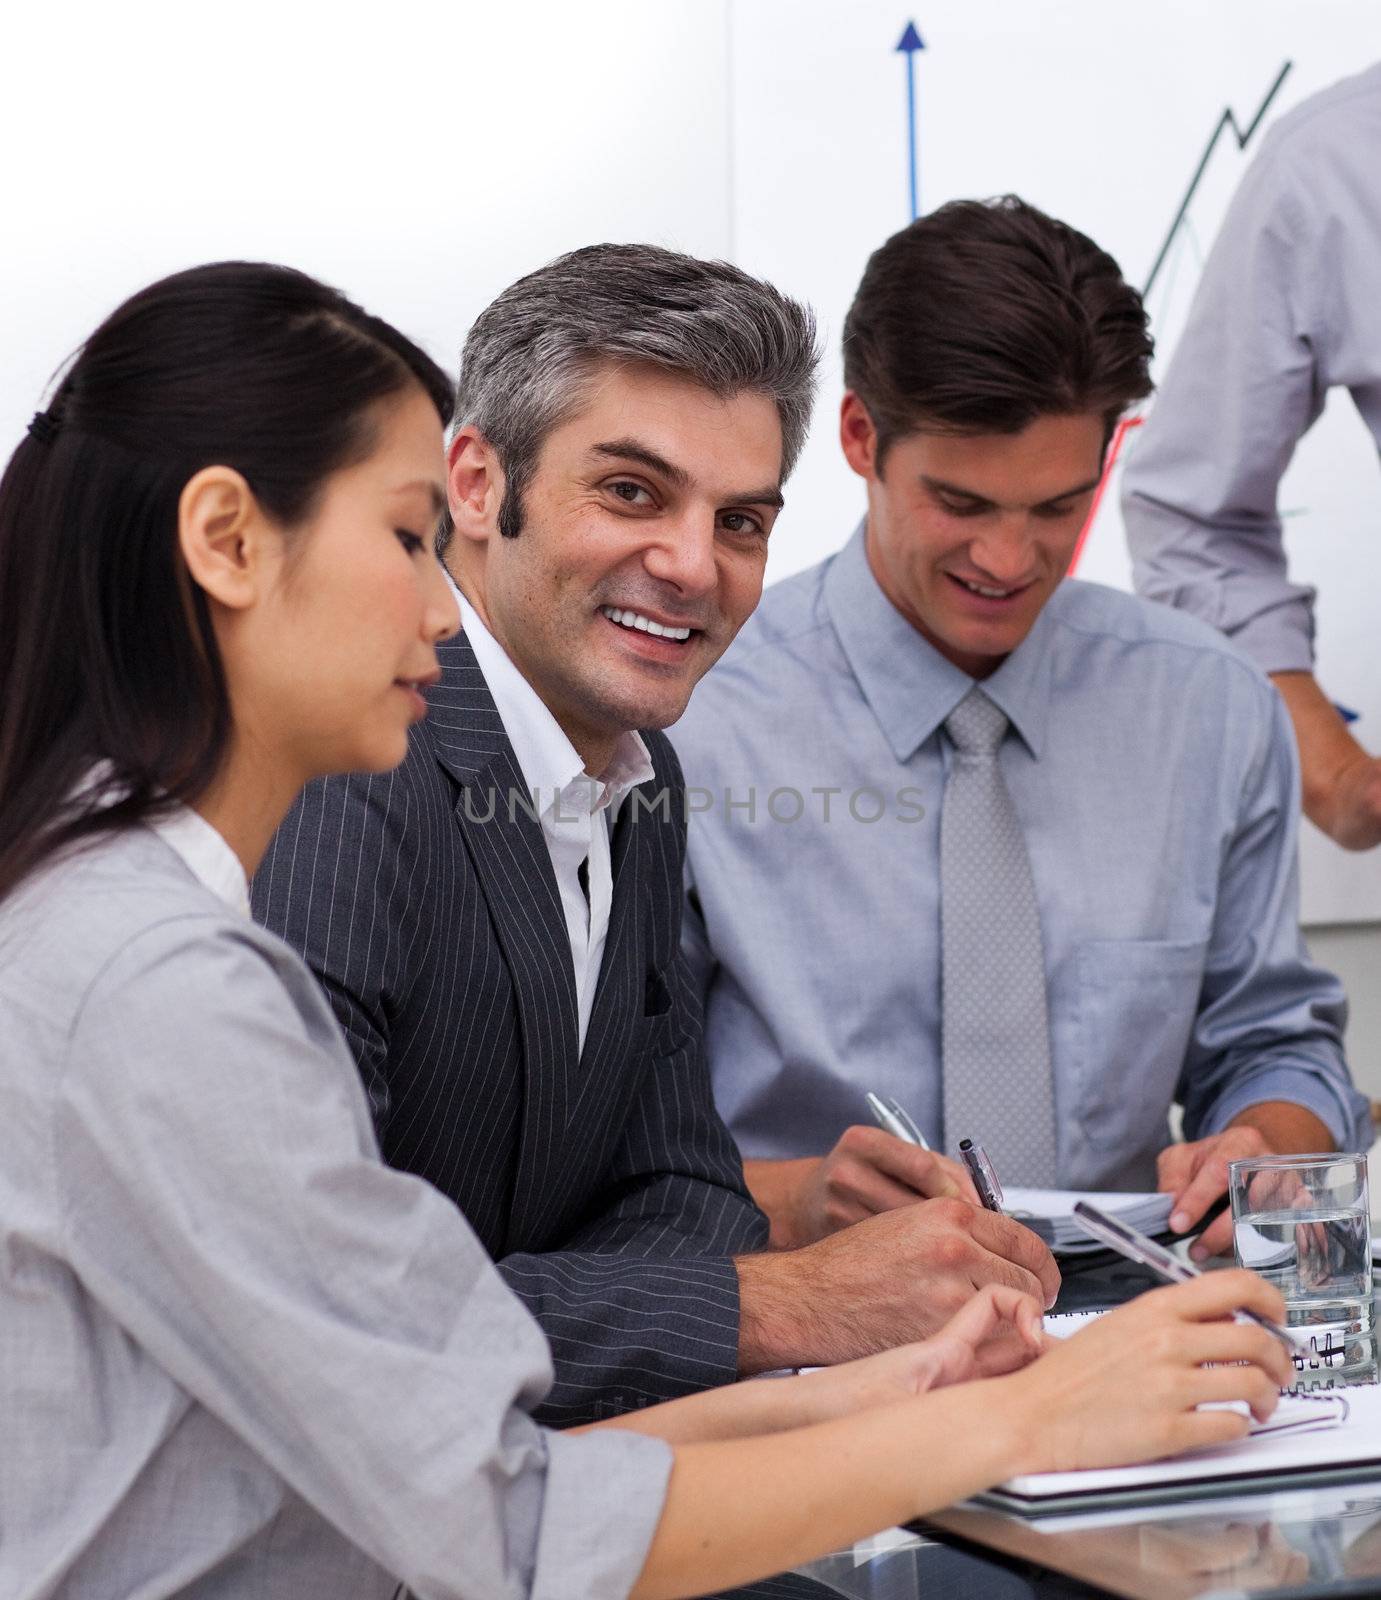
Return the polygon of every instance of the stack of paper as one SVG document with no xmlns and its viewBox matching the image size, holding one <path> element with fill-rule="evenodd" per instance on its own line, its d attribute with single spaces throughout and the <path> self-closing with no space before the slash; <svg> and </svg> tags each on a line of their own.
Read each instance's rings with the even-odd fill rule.
<svg viewBox="0 0 1381 1600">
<path fill-rule="evenodd" d="M 1075 1255 L 1104 1249 L 1103 1245 L 1087 1233 L 1073 1214 L 1074 1203 L 1083 1199 L 1144 1233 L 1157 1234 L 1167 1229 L 1172 1200 L 1170 1195 L 1157 1193 L 1081 1192 L 1004 1186 L 1003 1210 L 1038 1234 L 1053 1252 Z"/>
</svg>

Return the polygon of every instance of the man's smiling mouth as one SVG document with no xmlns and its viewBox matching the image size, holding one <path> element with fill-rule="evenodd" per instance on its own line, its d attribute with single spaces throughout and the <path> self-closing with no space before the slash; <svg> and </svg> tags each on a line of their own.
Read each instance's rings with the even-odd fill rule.
<svg viewBox="0 0 1381 1600">
<path fill-rule="evenodd" d="M 985 599 L 998 600 L 1008 599 L 1019 594 L 1030 586 L 1030 582 L 1008 587 L 1000 587 L 982 584 L 954 573 L 947 574 L 958 584 L 969 592 Z"/>
<path fill-rule="evenodd" d="M 601 605 L 600 611 L 607 619 L 625 628 L 680 642 L 688 640 L 692 632 L 690 627 L 665 625 L 637 611 Z"/>
</svg>

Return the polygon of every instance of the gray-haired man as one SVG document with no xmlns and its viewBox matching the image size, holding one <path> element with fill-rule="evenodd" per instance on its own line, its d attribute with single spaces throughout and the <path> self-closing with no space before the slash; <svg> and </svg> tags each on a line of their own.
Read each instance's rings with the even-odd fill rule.
<svg viewBox="0 0 1381 1600">
<path fill-rule="evenodd" d="M 768 1228 L 744 1189 L 739 1156 L 712 1103 L 701 1050 L 700 1017 L 678 954 L 685 827 L 680 768 L 659 730 L 671 723 L 759 600 L 768 536 L 807 426 L 816 355 L 810 313 L 737 269 L 644 246 L 598 246 L 572 253 L 513 285 L 479 317 L 465 344 L 443 556 L 459 592 L 464 632 L 440 651 L 443 672 L 404 766 L 387 778 L 340 778 L 312 786 L 286 823 L 253 888 L 257 915 L 302 951 L 325 985 L 366 1077 L 386 1158 L 426 1177 L 458 1203 L 552 1341 L 557 1377 L 543 1416 L 569 1423 L 775 1366 L 841 1358 L 931 1330 L 976 1283 L 994 1280 L 1053 1291 L 1054 1267 L 1032 1234 L 955 1200 L 936 1200 L 924 1222 L 885 1217 L 795 1257 L 763 1253 Z M 400 1297 L 426 1294 L 425 1272 L 400 1263 Z"/>
</svg>

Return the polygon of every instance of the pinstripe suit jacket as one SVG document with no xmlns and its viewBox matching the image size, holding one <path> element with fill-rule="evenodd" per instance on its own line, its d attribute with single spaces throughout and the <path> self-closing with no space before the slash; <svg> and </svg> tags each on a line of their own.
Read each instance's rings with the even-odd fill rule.
<svg viewBox="0 0 1381 1600">
<path fill-rule="evenodd" d="M 679 952 L 685 827 L 680 766 L 664 735 L 646 735 L 657 777 L 625 798 L 612 841 L 613 899 L 601 977 L 584 1049 L 577 1058 L 577 1010 L 569 942 L 541 825 L 512 797 L 525 795 L 522 773 L 468 642 L 461 636 L 439 648 L 443 674 L 402 766 L 389 775 L 332 778 L 311 784 L 283 824 L 253 884 L 254 915 L 301 953 L 322 982 L 363 1074 L 386 1160 L 424 1177 L 459 1204 L 506 1279 L 541 1323 L 553 1347 L 557 1381 L 540 1415 L 553 1424 L 587 1420 L 734 1378 L 738 1336 L 738 1286 L 730 1255 L 765 1247 L 767 1225 L 745 1192 L 738 1151 L 714 1107 L 702 1052 L 700 1012 Z"/>
</svg>

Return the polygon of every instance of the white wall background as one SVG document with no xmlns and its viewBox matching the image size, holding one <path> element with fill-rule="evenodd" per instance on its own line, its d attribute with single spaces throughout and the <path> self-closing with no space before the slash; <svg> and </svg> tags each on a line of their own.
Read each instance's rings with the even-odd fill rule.
<svg viewBox="0 0 1381 1600">
<path fill-rule="evenodd" d="M 562 250 L 603 238 L 648 238 L 703 254 L 726 254 L 730 244 L 726 11 L 722 0 L 602 0 L 591 6 L 507 0 L 392 0 L 387 4 L 239 0 L 232 6 L 202 7 L 177 0 L 0 8 L 0 285 L 0 349 L 5 352 L 0 437 L 11 438 L 28 418 L 54 365 L 118 300 L 162 272 L 229 256 L 279 259 L 327 278 L 409 332 L 452 369 L 468 321 L 508 282 Z"/>
<path fill-rule="evenodd" d="M 644 238 L 737 260 L 816 305 L 830 350 L 819 419 L 775 535 L 770 575 L 780 577 L 839 547 L 859 513 L 860 497 L 833 441 L 839 325 L 868 252 L 908 219 L 903 58 L 892 48 L 912 16 L 928 46 L 917 59 L 921 208 L 952 197 L 1014 190 L 1095 235 L 1141 283 L 1223 105 L 1249 119 L 1285 58 L 1295 65 L 1270 114 L 1381 55 L 1381 10 L 1368 0 L 1162 0 L 1151 10 L 1094 0 L 885 0 L 601 0 L 579 7 L 553 0 L 396 0 L 388 6 L 243 0 L 232 9 L 140 0 L 117 6 L 75 0 L 0 13 L 0 352 L 0 441 L 16 438 L 61 359 L 120 298 L 159 274 L 203 260 L 239 255 L 286 260 L 329 279 L 400 325 L 451 366 L 468 320 L 509 280 L 564 249 L 599 238 Z M 1284 491 L 1294 569 L 1320 586 L 1321 675 L 1334 697 L 1363 711 L 1359 734 L 1374 744 L 1381 726 L 1381 633 L 1371 615 L 1378 556 L 1374 528 L 1381 496 L 1375 455 L 1346 403 L 1334 406 L 1301 451 Z M 1172 348 L 1197 270 L 1247 156 L 1221 144 L 1152 305 L 1163 356 Z M 1333 924 L 1381 918 L 1381 854 L 1346 856 L 1315 836 L 1304 849 L 1306 921 Z M 1122 584 L 1128 568 L 1110 495 L 1080 571 Z M 1365 984 L 1381 963 L 1381 935 L 1368 927 L 1313 935 L 1321 957 L 1337 949 Z"/>
</svg>

